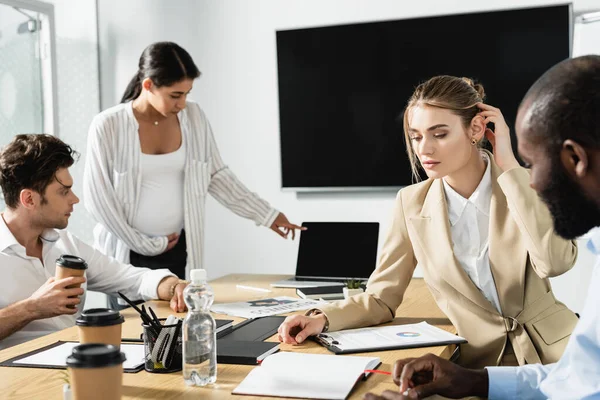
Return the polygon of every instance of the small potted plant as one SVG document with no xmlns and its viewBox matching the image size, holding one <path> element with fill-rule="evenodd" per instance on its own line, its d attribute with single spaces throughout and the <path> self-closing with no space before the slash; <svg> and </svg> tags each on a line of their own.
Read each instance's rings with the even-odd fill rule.
<svg viewBox="0 0 600 400">
<path fill-rule="evenodd" d="M 361 287 L 362 281 L 358 280 L 351 279 L 345 282 L 345 286 L 343 289 L 344 298 L 348 298 L 354 295 L 359 294 L 363 292 L 363 288 Z"/>
</svg>

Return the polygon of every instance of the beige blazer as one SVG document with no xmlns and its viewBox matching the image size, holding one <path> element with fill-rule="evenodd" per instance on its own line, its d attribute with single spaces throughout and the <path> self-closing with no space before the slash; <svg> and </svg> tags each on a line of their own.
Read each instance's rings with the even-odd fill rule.
<svg viewBox="0 0 600 400">
<path fill-rule="evenodd" d="M 393 222 L 387 234 L 377 267 L 369 279 L 366 292 L 346 300 L 330 304 L 321 308 L 328 318 L 331 330 L 336 330 L 381 324 L 393 319 L 417 264 L 422 267 L 425 281 L 441 310 L 445 312 L 461 336 L 468 340 L 468 344 L 461 345 L 460 365 L 476 368 L 501 364 L 508 336 L 520 365 L 531 363 L 550 363 L 558 360 L 577 321 L 575 314 L 554 298 L 548 278 L 563 274 L 574 265 L 577 255 L 576 243 L 562 239 L 554 233 L 550 212 L 529 186 L 529 172 L 523 168 L 515 168 L 503 173 L 488 152 L 492 163 L 492 192 L 490 213 L 489 244 L 490 267 L 493 275 L 503 315 L 498 312 L 473 283 L 454 256 L 446 200 L 441 180 L 428 180 L 402 189 L 398 193 L 393 214 Z"/>
</svg>

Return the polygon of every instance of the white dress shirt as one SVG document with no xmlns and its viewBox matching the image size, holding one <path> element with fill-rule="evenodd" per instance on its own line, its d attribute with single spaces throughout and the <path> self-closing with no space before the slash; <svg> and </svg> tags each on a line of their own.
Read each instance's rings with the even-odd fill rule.
<svg viewBox="0 0 600 400">
<path fill-rule="evenodd" d="M 55 261 L 63 254 L 75 255 L 84 259 L 88 265 L 86 272 L 87 282 L 81 287 L 114 295 L 118 290 L 133 299 L 158 299 L 157 288 L 163 278 L 174 275 L 167 269 L 152 270 L 125 265 L 101 253 L 64 230 L 46 230 L 41 237 L 43 246 L 42 253 L 43 263 L 36 257 L 27 256 L 25 247 L 18 243 L 0 215 L 0 288 L 0 309 L 22 300 L 27 299 L 51 277 L 55 275 Z M 85 300 L 85 291 L 81 297 L 81 302 L 75 315 L 65 315 L 33 321 L 19 331 L 0 341 L 0 349 L 21 343 L 75 325 L 75 321 L 81 313 Z"/>
<path fill-rule="evenodd" d="M 95 246 L 105 254 L 109 255 L 124 263 L 129 263 L 130 250 L 145 255 L 151 256 L 163 253 L 167 246 L 167 236 L 150 236 L 133 227 L 132 222 L 139 208 L 142 177 L 141 150 L 139 138 L 139 125 L 133 113 L 131 101 L 110 108 L 97 115 L 93 120 L 89 130 L 83 190 L 85 207 L 98 223 L 94 230 Z M 183 140 L 186 144 L 185 155 L 183 206 L 184 224 L 187 246 L 187 275 L 192 268 L 203 268 L 205 201 L 209 193 L 219 202 L 238 215 L 252 220 L 258 225 L 271 226 L 279 212 L 255 193 L 248 190 L 222 160 L 208 120 L 198 104 L 188 101 L 185 108 L 178 114 Z M 158 215 L 162 210 L 155 210 Z"/>
<path fill-rule="evenodd" d="M 488 367 L 489 381 L 489 399 L 518 399 L 522 400 L 537 399 L 558 399 L 562 400 L 581 399 L 600 399 L 600 245 L 600 228 L 596 228 L 592 233 L 587 245 L 590 250 L 598 256 L 590 284 L 590 289 L 579 321 L 570 338 L 564 353 L 557 363 L 545 365 L 537 364 L 526 365 L 519 367 Z"/>
<path fill-rule="evenodd" d="M 483 177 L 476 189 L 468 199 L 460 195 L 442 178 L 448 209 L 448 213 L 450 221 L 454 255 L 461 266 L 486 299 L 502 314 L 496 287 L 489 263 L 489 244 L 488 240 L 490 209 L 492 189 L 490 160 L 484 152 L 481 153 L 487 164 Z"/>
</svg>

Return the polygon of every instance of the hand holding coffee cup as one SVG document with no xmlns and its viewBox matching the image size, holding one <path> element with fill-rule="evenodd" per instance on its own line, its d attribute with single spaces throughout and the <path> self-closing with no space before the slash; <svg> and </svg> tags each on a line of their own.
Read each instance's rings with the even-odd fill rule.
<svg viewBox="0 0 600 400">
<path fill-rule="evenodd" d="M 70 277 L 63 279 L 57 281 L 55 277 L 50 278 L 29 297 L 30 308 L 36 319 L 49 318 L 66 314 L 75 314 L 77 310 L 76 306 L 81 303 L 80 297 L 84 292 L 83 288 L 78 287 L 86 281 L 86 277 Z M 66 289 L 71 286 L 75 286 L 74 288 Z"/>
<path fill-rule="evenodd" d="M 56 261 L 56 266 L 55 277 L 57 281 L 69 277 L 83 277 L 87 268 L 87 263 L 82 258 L 75 256 L 71 255 L 63 254 Z M 67 286 L 68 289 L 81 287 L 81 283 Z M 73 306 L 68 306 L 71 308 L 76 308 Z"/>
</svg>

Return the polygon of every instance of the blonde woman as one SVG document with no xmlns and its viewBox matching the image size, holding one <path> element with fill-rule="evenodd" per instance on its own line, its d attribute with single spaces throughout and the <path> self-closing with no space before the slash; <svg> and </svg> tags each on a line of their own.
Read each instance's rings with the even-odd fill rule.
<svg viewBox="0 0 600 400">
<path fill-rule="evenodd" d="M 529 186 L 529 172 L 518 164 L 512 151 L 509 130 L 499 109 L 483 103 L 484 88 L 468 79 L 449 76 L 437 76 L 418 86 L 408 102 L 404 115 L 405 139 L 414 174 L 418 179 L 418 167 L 423 167 L 429 179 L 400 190 L 396 199 L 391 227 L 386 237 L 377 267 L 369 280 L 365 293 L 309 312 L 304 316 L 289 316 L 279 328 L 280 340 L 287 343 L 301 343 L 309 336 L 322 332 L 382 324 L 393 319 L 417 264 L 422 267 L 425 280 L 437 303 L 468 343 L 462 345 L 458 363 L 470 367 L 556 362 L 561 355 L 577 319 L 576 315 L 554 298 L 548 278 L 567 272 L 576 261 L 577 249 L 575 242 L 562 239 L 554 231 L 549 211 Z M 493 154 L 478 147 L 484 137 L 492 143 Z M 487 127 L 487 123 L 495 123 L 494 132 Z"/>
</svg>

